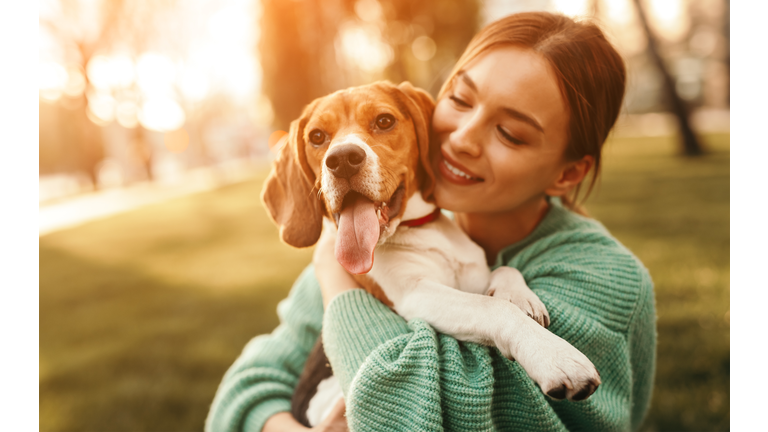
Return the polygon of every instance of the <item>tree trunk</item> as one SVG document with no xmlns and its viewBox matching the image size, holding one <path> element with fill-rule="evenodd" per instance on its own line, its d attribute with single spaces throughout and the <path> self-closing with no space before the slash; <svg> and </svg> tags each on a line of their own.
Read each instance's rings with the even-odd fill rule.
<svg viewBox="0 0 768 432">
<path fill-rule="evenodd" d="M 648 43 L 648 51 L 652 59 L 662 74 L 664 90 L 668 97 L 673 112 L 677 118 L 682 139 L 683 151 L 685 155 L 694 156 L 703 154 L 702 148 L 693 130 L 690 125 L 688 108 L 677 92 L 675 87 L 675 83 L 659 52 L 657 41 L 648 24 L 646 15 L 640 0 L 634 0 L 642 26 L 646 34 Z"/>
</svg>

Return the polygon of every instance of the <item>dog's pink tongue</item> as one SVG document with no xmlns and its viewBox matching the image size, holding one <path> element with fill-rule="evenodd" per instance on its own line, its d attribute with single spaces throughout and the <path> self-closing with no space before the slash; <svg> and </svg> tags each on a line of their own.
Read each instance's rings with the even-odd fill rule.
<svg viewBox="0 0 768 432">
<path fill-rule="evenodd" d="M 380 229 L 373 202 L 360 195 L 354 202 L 342 210 L 338 224 L 338 231 L 335 249 L 335 255 L 338 262 L 351 274 L 360 274 L 367 273 L 373 266 L 373 253 L 380 234 Z"/>
</svg>

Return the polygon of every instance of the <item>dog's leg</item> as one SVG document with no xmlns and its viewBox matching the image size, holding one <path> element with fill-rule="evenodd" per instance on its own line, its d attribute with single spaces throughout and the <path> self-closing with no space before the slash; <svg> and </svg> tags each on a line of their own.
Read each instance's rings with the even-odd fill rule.
<svg viewBox="0 0 768 432">
<path fill-rule="evenodd" d="M 466 293 L 423 278 L 411 276 L 400 281 L 412 287 L 399 295 L 394 301 L 396 311 L 406 319 L 421 318 L 439 331 L 460 340 L 495 345 L 506 358 L 514 358 L 540 387 L 544 393 L 556 399 L 582 400 L 592 394 L 601 382 L 598 372 L 586 356 L 570 344 L 547 330 L 531 319 L 514 304 L 488 296 Z"/>
<path fill-rule="evenodd" d="M 486 294 L 493 297 L 508 301 L 516 305 L 524 312 L 545 328 L 549 327 L 550 321 L 548 311 L 537 295 L 528 287 L 521 273 L 516 269 L 509 267 L 500 267 L 492 272 L 489 287 Z"/>
</svg>

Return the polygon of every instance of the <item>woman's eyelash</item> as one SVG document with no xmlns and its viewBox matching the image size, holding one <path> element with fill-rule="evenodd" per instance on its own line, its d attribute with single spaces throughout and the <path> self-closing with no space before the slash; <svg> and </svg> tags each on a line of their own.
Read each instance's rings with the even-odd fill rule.
<svg viewBox="0 0 768 432">
<path fill-rule="evenodd" d="M 454 95 L 450 95 L 449 98 L 450 99 L 460 106 L 469 107 L 470 105 L 461 99 L 460 99 Z"/>
<path fill-rule="evenodd" d="M 512 143 L 518 145 L 525 144 L 525 142 L 518 139 L 512 136 L 500 126 L 497 126 L 497 129 L 503 137 L 503 138 Z"/>
</svg>

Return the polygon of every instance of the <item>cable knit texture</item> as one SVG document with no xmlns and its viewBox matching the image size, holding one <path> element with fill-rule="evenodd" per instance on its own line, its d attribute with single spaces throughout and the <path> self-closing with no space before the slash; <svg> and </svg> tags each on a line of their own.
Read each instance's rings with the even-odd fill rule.
<svg viewBox="0 0 768 432">
<path fill-rule="evenodd" d="M 421 319 L 407 322 L 363 290 L 350 290 L 334 298 L 324 316 L 320 291 L 311 266 L 302 273 L 287 299 L 278 306 L 281 323 L 272 334 L 253 338 L 225 376 L 214 399 L 206 423 L 206 431 L 259 431 L 270 416 L 290 409 L 290 397 L 307 356 L 322 328 L 326 352 L 346 398 L 348 422 L 352 431 L 624 431 L 637 429 L 648 411 L 655 369 L 656 322 L 652 282 L 646 268 L 599 223 L 567 211 L 555 199 L 546 217 L 527 238 L 501 251 L 494 267 L 505 265 L 517 268 L 548 309 L 551 320 L 550 330 L 578 348 L 595 364 L 604 382 L 590 398 L 581 402 L 555 401 L 545 396 L 517 363 L 504 358 L 496 348 L 461 342 L 437 332 Z"/>
</svg>

